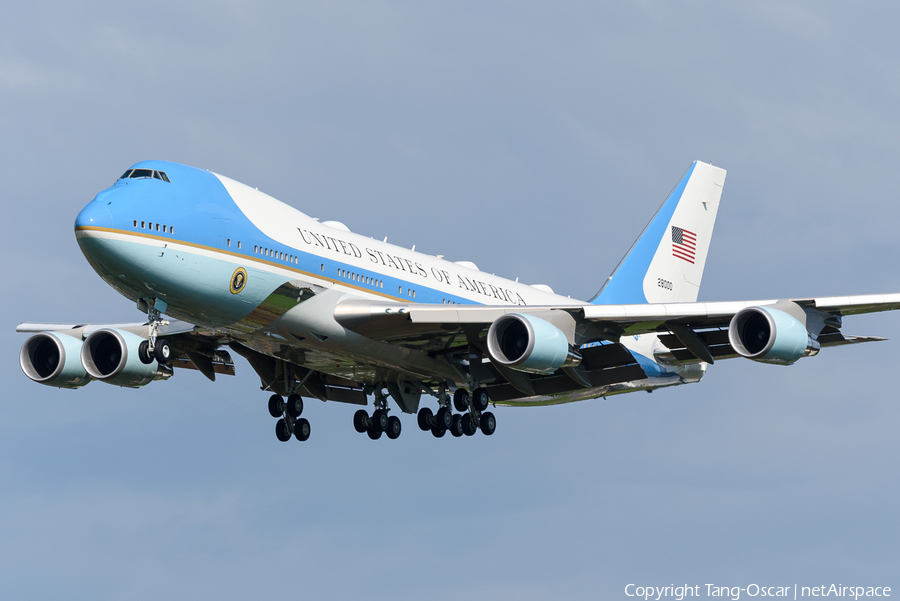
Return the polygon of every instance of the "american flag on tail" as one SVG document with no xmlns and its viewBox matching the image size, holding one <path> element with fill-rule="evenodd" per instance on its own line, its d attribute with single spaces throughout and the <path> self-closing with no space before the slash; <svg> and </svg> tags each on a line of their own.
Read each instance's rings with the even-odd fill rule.
<svg viewBox="0 0 900 601">
<path fill-rule="evenodd" d="M 672 236 L 672 240 L 673 256 L 686 261 L 692 264 L 695 262 L 696 242 L 696 234 L 682 228 L 671 226 Z"/>
</svg>

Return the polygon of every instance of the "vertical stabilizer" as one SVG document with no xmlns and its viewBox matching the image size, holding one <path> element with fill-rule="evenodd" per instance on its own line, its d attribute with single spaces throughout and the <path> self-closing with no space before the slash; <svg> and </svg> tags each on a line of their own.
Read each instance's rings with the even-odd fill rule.
<svg viewBox="0 0 900 601">
<path fill-rule="evenodd" d="M 697 299 L 726 174 L 725 170 L 696 160 L 663 204 L 637 241 L 592 302 L 596 304 L 623 304 L 693 302 Z"/>
</svg>

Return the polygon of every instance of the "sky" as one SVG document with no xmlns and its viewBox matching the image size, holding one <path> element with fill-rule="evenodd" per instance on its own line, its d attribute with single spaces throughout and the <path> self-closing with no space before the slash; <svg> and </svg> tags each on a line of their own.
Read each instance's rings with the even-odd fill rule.
<svg viewBox="0 0 900 601">
<path fill-rule="evenodd" d="M 316 218 L 341 220 L 354 231 L 453 260 L 474 260 L 482 269 L 586 300 L 594 294 L 694 159 L 729 169 L 699 300 L 767 299 L 900 291 L 897 238 L 900 140 L 897 6 L 884 2 L 370 2 L 166 1 L 147 3 L 89 1 L 11 3 L 0 22 L 0 204 L 4 213 L 0 346 L 0 597 L 7 599 L 228 599 L 300 597 L 338 599 L 627 599 L 625 585 L 810 586 L 899 586 L 900 409 L 893 380 L 900 351 L 900 313 L 845 318 L 844 333 L 886 336 L 891 341 L 826 350 L 787 369 L 736 359 L 712 365 L 701 384 L 544 408 L 498 408 L 496 435 L 434 439 L 405 415 L 400 439 L 372 441 L 352 429 L 353 406 L 306 401 L 313 434 L 307 443 L 278 443 L 257 375 L 237 356 L 237 377 L 212 383 L 192 372 L 133 391 L 95 383 L 74 392 L 28 381 L 18 366 L 18 322 L 138 322 L 142 315 L 94 274 L 74 242 L 73 222 L 82 205 L 140 159 L 165 159 L 209 169 L 265 191 Z"/>
</svg>

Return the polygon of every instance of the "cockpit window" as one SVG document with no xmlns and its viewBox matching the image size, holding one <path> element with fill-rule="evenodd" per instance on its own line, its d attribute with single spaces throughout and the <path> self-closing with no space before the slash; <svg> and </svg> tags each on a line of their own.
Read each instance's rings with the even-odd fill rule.
<svg viewBox="0 0 900 601">
<path fill-rule="evenodd" d="M 166 182 L 171 183 L 166 173 L 162 171 L 158 171 L 147 169 L 129 169 L 118 179 L 132 179 L 155 178 Z"/>
</svg>

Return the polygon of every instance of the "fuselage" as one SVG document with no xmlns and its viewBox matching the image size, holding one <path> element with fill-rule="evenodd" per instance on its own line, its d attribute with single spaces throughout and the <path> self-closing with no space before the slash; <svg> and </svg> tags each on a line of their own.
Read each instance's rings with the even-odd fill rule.
<svg viewBox="0 0 900 601">
<path fill-rule="evenodd" d="M 411 303 L 511 305 L 583 305 L 579 301 L 445 260 L 353 233 L 337 222 L 323 222 L 246 185 L 210 172 L 170 162 L 148 161 L 137 164 L 109 188 L 99 193 L 77 216 L 75 227 L 78 244 L 95 271 L 118 292 L 135 302 L 158 299 L 169 316 L 221 332 L 261 352 L 299 362 L 317 370 L 358 381 L 374 381 L 392 377 L 391 373 L 433 373 L 438 367 L 449 381 L 461 381 L 453 367 L 395 346 L 365 340 L 328 321 L 327 314 L 340 300 L 350 297 Z M 702 370 L 664 367 L 651 358 L 659 343 L 652 334 L 622 341 L 636 356 L 650 379 L 634 385 L 649 388 L 698 380 Z M 274 305 L 285 302 L 280 292 L 289 283 L 312 292 L 323 307 L 316 313 L 312 300 L 280 312 Z M 577 398 L 600 395 L 604 391 L 581 391 Z"/>
</svg>

